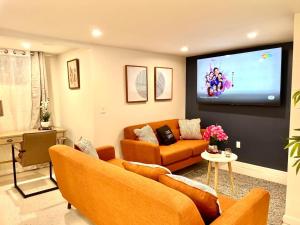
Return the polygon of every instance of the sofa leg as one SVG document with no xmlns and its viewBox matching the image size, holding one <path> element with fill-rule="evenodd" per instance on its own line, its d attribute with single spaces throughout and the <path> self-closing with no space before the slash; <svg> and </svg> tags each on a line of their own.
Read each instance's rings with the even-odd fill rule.
<svg viewBox="0 0 300 225">
<path fill-rule="evenodd" d="M 68 202 L 67 208 L 70 209 L 71 209 L 71 204 Z"/>
</svg>

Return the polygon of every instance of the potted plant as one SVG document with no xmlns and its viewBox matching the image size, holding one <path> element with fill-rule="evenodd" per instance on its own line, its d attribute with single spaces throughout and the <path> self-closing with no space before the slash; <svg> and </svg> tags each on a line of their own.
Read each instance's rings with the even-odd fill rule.
<svg viewBox="0 0 300 225">
<path fill-rule="evenodd" d="M 219 125 L 212 125 L 208 127 L 207 127 L 203 135 L 203 139 L 209 141 L 209 145 L 215 145 L 218 147 L 218 151 L 219 150 L 223 149 L 226 142 L 227 142 L 228 138 L 227 134 L 224 132 L 223 128 Z"/>
<path fill-rule="evenodd" d="M 49 101 L 48 99 L 44 101 L 41 101 L 41 116 L 40 114 L 41 126 L 43 128 L 49 128 L 50 126 L 50 120 L 51 114 L 48 110 Z"/>
<path fill-rule="evenodd" d="M 290 152 L 290 157 L 293 157 L 295 160 L 294 164 L 291 166 L 296 167 L 296 173 L 297 175 L 300 169 L 300 136 L 293 136 L 289 138 L 288 137 L 289 142 L 285 147 L 285 149 L 291 149 Z M 299 90 L 295 92 L 292 97 L 295 106 L 300 100 L 300 90 Z M 300 129 L 295 129 L 295 131 L 300 131 Z"/>
</svg>

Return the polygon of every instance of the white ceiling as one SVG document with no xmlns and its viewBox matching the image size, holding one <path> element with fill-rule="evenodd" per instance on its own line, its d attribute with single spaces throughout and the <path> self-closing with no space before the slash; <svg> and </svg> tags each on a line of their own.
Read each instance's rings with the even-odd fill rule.
<svg viewBox="0 0 300 225">
<path fill-rule="evenodd" d="M 0 0 L 0 36 L 8 36 L 17 38 L 16 43 L 20 40 L 25 38 L 29 40 L 33 39 L 43 45 L 48 44 L 47 50 L 52 50 L 51 44 L 57 48 L 53 53 L 63 52 L 75 43 L 98 44 L 173 54 L 194 55 L 223 50 L 280 42 L 292 41 L 293 31 L 293 16 L 295 12 L 300 12 L 300 0 L 192 0 L 111 0 L 107 1 L 97 0 Z M 90 32 L 93 27 L 98 27 L 103 31 L 103 35 L 97 39 L 91 37 Z M 247 39 L 246 34 L 252 31 L 258 32 L 257 38 L 253 40 Z M 182 53 L 178 50 L 185 45 L 191 50 L 187 53 Z M 5 40 L 0 38 L 1 46 L 5 44 Z M 67 45 L 66 49 L 62 45 Z"/>
</svg>

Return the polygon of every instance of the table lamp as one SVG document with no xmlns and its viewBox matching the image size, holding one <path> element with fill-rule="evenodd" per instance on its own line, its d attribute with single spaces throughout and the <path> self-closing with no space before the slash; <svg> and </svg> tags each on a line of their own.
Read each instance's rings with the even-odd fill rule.
<svg viewBox="0 0 300 225">
<path fill-rule="evenodd" d="M 2 105 L 2 101 L 0 99 L 0 116 L 3 116 L 3 110 Z"/>
</svg>

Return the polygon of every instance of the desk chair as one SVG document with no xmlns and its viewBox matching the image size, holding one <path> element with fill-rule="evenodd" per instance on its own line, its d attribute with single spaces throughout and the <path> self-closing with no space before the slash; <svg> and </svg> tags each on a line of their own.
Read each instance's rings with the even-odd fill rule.
<svg viewBox="0 0 300 225">
<path fill-rule="evenodd" d="M 19 153 L 17 157 L 15 157 L 15 149 L 17 149 L 13 144 L 12 149 L 13 169 L 14 181 L 14 186 L 23 197 L 24 198 L 33 196 L 51 191 L 58 189 L 56 181 L 52 178 L 52 165 L 49 154 L 48 149 L 52 146 L 56 144 L 56 131 L 44 131 L 46 132 L 28 133 L 23 134 L 23 141 L 21 144 L 21 149 L 18 149 Z M 55 187 L 28 194 L 24 193 L 17 183 L 16 165 L 17 161 L 22 167 L 24 167 L 41 164 L 49 162 L 50 172 L 50 179 L 55 185 Z"/>
</svg>

